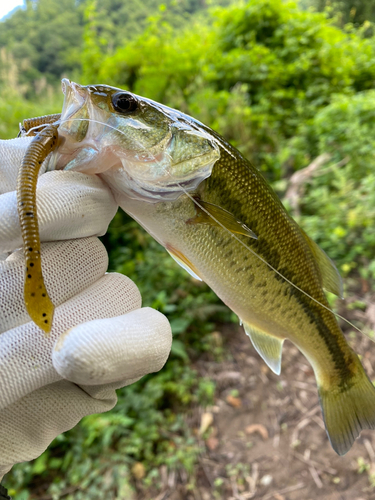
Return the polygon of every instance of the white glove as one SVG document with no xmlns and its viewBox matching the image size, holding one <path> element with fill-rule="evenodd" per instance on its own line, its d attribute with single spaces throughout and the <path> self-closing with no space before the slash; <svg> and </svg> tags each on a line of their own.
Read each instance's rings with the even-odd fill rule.
<svg viewBox="0 0 375 500">
<path fill-rule="evenodd" d="M 96 236 L 104 234 L 117 208 L 111 192 L 98 177 L 74 172 L 47 172 L 39 178 L 37 196 L 41 240 L 49 243 L 42 243 L 42 264 L 47 289 L 56 307 L 51 334 L 48 338 L 28 317 L 23 299 L 24 264 L 21 243 L 15 191 L 17 171 L 30 139 L 0 140 L 0 479 L 16 463 L 33 459 L 40 455 L 57 435 L 73 427 L 84 415 L 110 410 L 116 403 L 116 389 L 132 383 L 146 374 L 160 370 L 166 361 L 171 347 L 171 330 L 167 319 L 160 313 L 149 308 L 141 308 L 141 299 L 138 289 L 129 278 L 116 273 L 106 274 L 108 259 L 105 249 Z"/>
</svg>

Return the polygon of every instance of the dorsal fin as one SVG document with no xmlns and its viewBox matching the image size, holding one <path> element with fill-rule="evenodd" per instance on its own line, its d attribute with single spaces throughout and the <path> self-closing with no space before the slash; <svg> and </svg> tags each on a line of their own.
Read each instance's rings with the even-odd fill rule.
<svg viewBox="0 0 375 500">
<path fill-rule="evenodd" d="M 279 375 L 281 371 L 282 348 L 284 339 L 280 339 L 264 332 L 255 327 L 249 323 L 243 322 L 243 325 L 246 333 L 250 338 L 254 347 L 258 353 L 273 372 Z"/>
<path fill-rule="evenodd" d="M 302 233 L 314 256 L 319 268 L 321 274 L 322 280 L 322 286 L 329 292 L 333 293 L 339 297 L 343 299 L 343 284 L 342 279 L 334 263 L 320 247 L 307 235 L 303 229 L 301 229 Z"/>
</svg>

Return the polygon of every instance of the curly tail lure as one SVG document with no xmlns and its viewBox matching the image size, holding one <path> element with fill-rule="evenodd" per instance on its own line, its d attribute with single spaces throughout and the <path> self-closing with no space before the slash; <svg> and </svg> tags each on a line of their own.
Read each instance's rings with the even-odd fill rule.
<svg viewBox="0 0 375 500">
<path fill-rule="evenodd" d="M 39 170 L 43 162 L 50 152 L 58 146 L 58 124 L 49 122 L 54 121 L 60 115 L 53 115 L 24 121 L 23 127 L 26 132 L 43 124 L 43 129 L 38 132 L 31 142 L 24 157 L 18 174 L 17 185 L 17 194 L 18 210 L 23 242 L 23 247 L 26 264 L 24 290 L 24 298 L 27 311 L 31 319 L 47 334 L 51 331 L 54 310 L 54 306 L 48 294 L 43 277 L 41 263 L 39 229 L 37 216 L 36 197 L 36 188 Z"/>
</svg>

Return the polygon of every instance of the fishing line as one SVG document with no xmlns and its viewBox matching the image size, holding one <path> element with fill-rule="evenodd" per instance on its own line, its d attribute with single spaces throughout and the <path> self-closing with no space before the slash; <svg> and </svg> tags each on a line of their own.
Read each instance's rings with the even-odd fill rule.
<svg viewBox="0 0 375 500">
<path fill-rule="evenodd" d="M 203 211 L 233 238 L 252 254 L 265 264 L 273 271 L 285 281 L 314 302 L 338 318 L 342 320 L 360 333 L 365 335 L 375 343 L 375 339 L 371 338 L 370 336 L 341 315 L 333 311 L 330 308 L 314 298 L 287 278 L 251 248 L 244 243 L 237 235 L 233 233 L 227 228 L 194 198 L 178 181 L 169 170 L 165 170 L 173 181 L 183 192 L 196 205 Z M 73 118 L 71 119 L 60 120 L 55 123 L 63 123 L 69 121 L 88 121 L 103 125 L 114 130 L 123 135 L 126 136 L 124 132 L 115 127 L 91 118 Z"/>
<path fill-rule="evenodd" d="M 245 248 L 249 251 L 289 284 L 316 303 L 317 304 L 333 314 L 344 321 L 359 332 L 368 336 L 367 334 L 363 332 L 357 327 L 348 320 L 339 314 L 331 310 L 330 308 L 311 296 L 306 292 L 288 279 L 269 263 L 252 249 L 249 247 L 233 233 L 229 230 L 218 220 L 211 214 L 193 197 L 177 182 L 176 183 L 193 202 L 202 210 L 207 214 L 218 224 L 224 229 L 237 241 Z M 370 337 L 369 338 L 375 342 L 375 340 Z"/>
</svg>

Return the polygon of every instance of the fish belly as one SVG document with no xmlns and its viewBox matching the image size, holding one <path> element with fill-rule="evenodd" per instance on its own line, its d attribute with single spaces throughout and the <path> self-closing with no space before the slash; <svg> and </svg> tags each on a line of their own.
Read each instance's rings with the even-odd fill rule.
<svg viewBox="0 0 375 500">
<path fill-rule="evenodd" d="M 190 267 L 223 301 L 232 310 L 245 322 L 253 325 L 277 337 L 294 341 L 293 331 L 302 329 L 305 317 L 290 292 L 290 285 L 276 276 L 274 271 L 245 248 L 224 229 L 207 225 L 191 225 L 186 222 L 195 216 L 194 203 L 182 196 L 173 203 L 150 204 L 122 196 L 118 200 L 121 207 L 144 227 L 149 233 L 171 253 L 175 253 L 179 259 L 183 256 L 185 264 L 191 263 Z"/>
</svg>

